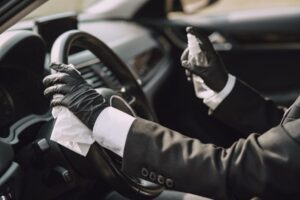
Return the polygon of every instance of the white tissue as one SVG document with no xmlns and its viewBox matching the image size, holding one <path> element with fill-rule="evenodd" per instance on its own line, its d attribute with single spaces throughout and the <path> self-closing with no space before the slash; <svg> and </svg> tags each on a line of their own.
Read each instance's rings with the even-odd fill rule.
<svg viewBox="0 0 300 200">
<path fill-rule="evenodd" d="M 189 33 L 187 34 L 188 44 L 189 53 L 188 58 L 188 62 L 194 65 L 196 65 L 204 67 L 208 67 L 208 62 L 205 54 L 202 50 L 199 44 L 202 44 L 200 40 L 193 35 Z"/>
<path fill-rule="evenodd" d="M 193 74 L 192 77 L 194 88 L 195 93 L 197 97 L 201 99 L 210 98 L 215 95 L 216 95 L 216 92 L 215 92 L 211 89 L 205 84 L 203 79 L 202 78 L 198 76 Z"/>
<path fill-rule="evenodd" d="M 196 56 L 197 56 L 197 54 L 201 52 L 197 38 L 193 35 L 189 33 L 187 34 L 188 42 L 189 55 L 193 57 Z"/>
<path fill-rule="evenodd" d="M 201 41 L 200 41 L 193 35 L 189 33 L 187 34 L 188 44 L 189 53 L 188 58 L 188 62 L 194 65 L 197 65 L 203 67 L 208 67 L 208 62 L 206 56 L 202 50 L 201 49 L 199 43 L 201 44 Z M 203 79 L 199 76 L 193 74 L 192 77 L 194 88 L 195 93 L 198 98 L 202 99 L 204 98 L 208 98 L 216 94 L 213 90 L 212 90 L 205 84 Z"/>
<path fill-rule="evenodd" d="M 85 126 L 74 114 L 65 107 L 60 106 L 58 107 L 54 107 L 52 111 L 53 116 L 56 120 L 50 139 L 75 152 L 83 156 L 86 156 L 88 152 L 91 145 L 95 141 L 92 136 L 92 131 Z"/>
</svg>

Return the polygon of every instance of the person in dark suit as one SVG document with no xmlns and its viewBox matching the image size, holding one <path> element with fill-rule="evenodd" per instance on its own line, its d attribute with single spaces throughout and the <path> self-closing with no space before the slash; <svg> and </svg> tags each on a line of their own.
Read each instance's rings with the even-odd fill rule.
<svg viewBox="0 0 300 200">
<path fill-rule="evenodd" d="M 257 196 L 266 199 L 299 199 L 300 178 L 300 162 L 298 161 L 300 153 L 300 99 L 299 97 L 280 121 L 281 113 L 274 104 L 265 100 L 242 83 L 235 84 L 234 88 L 240 87 L 245 89 L 245 95 L 257 97 L 255 101 L 245 103 L 246 108 L 250 108 L 250 122 L 244 119 L 249 113 L 241 113 L 238 109 L 228 116 L 233 118 L 223 120 L 228 123 L 238 123 L 231 125 L 237 127 L 248 136 L 237 141 L 228 148 L 218 147 L 212 144 L 204 144 L 199 140 L 187 137 L 175 131 L 171 130 L 156 123 L 139 118 L 135 118 L 109 106 L 103 97 L 84 81 L 74 68 L 63 64 L 54 64 L 50 67 L 59 72 L 44 78 L 45 95 L 52 97 L 51 106 L 65 106 L 91 130 L 96 142 L 123 157 L 122 168 L 129 175 L 142 178 L 163 185 L 167 188 L 217 199 L 249 199 Z M 216 112 L 227 103 L 234 109 L 234 104 L 225 101 L 234 93 L 230 93 L 212 112 Z M 202 77 L 207 85 L 220 94 L 225 87 L 218 83 L 216 88 Z M 186 67 L 194 73 L 199 73 L 192 69 L 193 65 Z M 55 94 L 63 94 L 64 97 L 56 98 Z M 265 131 L 269 126 L 275 126 L 271 130 Z M 255 123 L 261 124 L 259 128 L 255 128 Z M 260 130 L 255 133 L 249 133 L 255 129 Z M 222 80 L 226 85 L 228 77 Z M 216 62 L 212 58 L 209 63 Z"/>
</svg>

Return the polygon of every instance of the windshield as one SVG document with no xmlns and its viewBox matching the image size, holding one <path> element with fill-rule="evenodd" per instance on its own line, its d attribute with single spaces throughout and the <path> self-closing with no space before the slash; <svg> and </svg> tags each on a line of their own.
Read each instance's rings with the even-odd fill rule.
<svg viewBox="0 0 300 200">
<path fill-rule="evenodd" d="M 30 19 L 38 17 L 46 16 L 59 13 L 68 12 L 74 12 L 79 13 L 86 8 L 92 5 L 93 3 L 101 1 L 102 0 L 49 0 L 48 2 L 44 4 L 40 7 L 25 17 L 24 20 Z"/>
</svg>

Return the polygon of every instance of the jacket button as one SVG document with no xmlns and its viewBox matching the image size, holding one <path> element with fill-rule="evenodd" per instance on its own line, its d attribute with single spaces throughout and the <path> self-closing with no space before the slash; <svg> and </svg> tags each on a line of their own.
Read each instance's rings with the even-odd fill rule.
<svg viewBox="0 0 300 200">
<path fill-rule="evenodd" d="M 165 182 L 165 183 L 168 188 L 172 188 L 174 185 L 174 183 L 172 179 L 168 178 L 167 178 Z"/>
<path fill-rule="evenodd" d="M 155 173 L 154 172 L 150 172 L 149 177 L 151 181 L 155 182 L 156 181 L 156 177 L 157 177 Z"/>
<path fill-rule="evenodd" d="M 157 180 L 158 183 L 162 185 L 166 184 L 165 183 L 165 179 L 162 175 L 158 175 Z"/>
<path fill-rule="evenodd" d="M 148 169 L 144 168 L 142 168 L 141 173 L 143 177 L 148 177 L 149 173 Z"/>
</svg>

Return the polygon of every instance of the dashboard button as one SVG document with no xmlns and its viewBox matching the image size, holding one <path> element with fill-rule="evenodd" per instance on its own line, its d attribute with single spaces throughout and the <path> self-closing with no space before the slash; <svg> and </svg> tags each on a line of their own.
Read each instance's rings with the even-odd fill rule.
<svg viewBox="0 0 300 200">
<path fill-rule="evenodd" d="M 52 185 L 60 184 L 61 183 L 68 184 L 72 182 L 73 180 L 72 174 L 71 174 L 69 170 L 65 169 L 64 167 L 58 166 L 51 170 L 51 171 L 47 179 L 47 184 Z"/>
<path fill-rule="evenodd" d="M 36 152 L 36 153 L 41 154 L 45 153 L 46 151 L 50 149 L 50 146 L 48 142 L 45 138 L 43 138 L 38 140 L 34 142 L 33 143 L 33 147 Z"/>
</svg>

